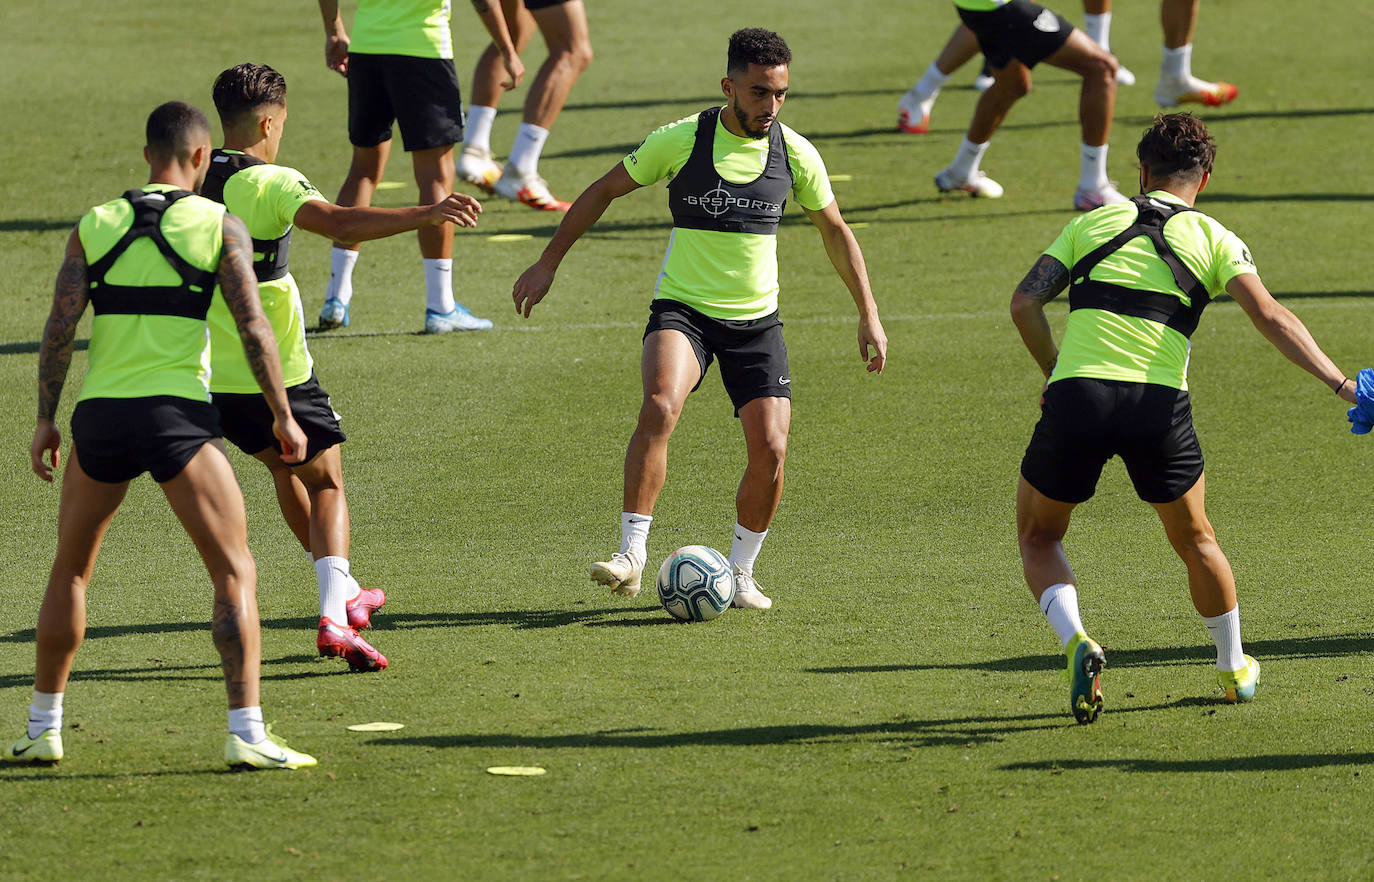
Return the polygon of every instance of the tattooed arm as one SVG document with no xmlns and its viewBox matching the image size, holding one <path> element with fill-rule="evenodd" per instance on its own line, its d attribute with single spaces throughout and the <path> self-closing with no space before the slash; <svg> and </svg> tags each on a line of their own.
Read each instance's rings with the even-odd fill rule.
<svg viewBox="0 0 1374 882">
<path fill-rule="evenodd" d="M 223 218 L 223 244 L 218 273 L 219 290 L 236 322 L 249 364 L 274 416 L 273 432 L 283 447 L 282 458 L 288 462 L 299 462 L 305 451 L 305 437 L 292 417 L 282 379 L 280 358 L 272 328 L 262 309 L 252 263 L 253 245 L 245 225 L 237 216 L 226 213 Z"/>
<path fill-rule="evenodd" d="M 1044 304 L 1053 299 L 1068 286 L 1069 273 L 1066 267 L 1056 259 L 1043 254 L 1015 290 L 1011 302 L 1011 315 L 1026 347 L 1048 380 L 1055 366 L 1058 352 L 1043 310 Z"/>
<path fill-rule="evenodd" d="M 35 473 L 45 481 L 52 482 L 52 470 L 57 466 L 60 456 L 61 435 L 54 422 L 59 400 L 70 364 L 74 338 L 78 322 L 88 303 L 87 268 L 84 251 L 77 231 L 73 230 L 68 241 L 65 255 L 56 283 L 53 301 L 40 346 L 39 365 L 37 425 L 31 447 L 31 465 Z"/>
<path fill-rule="evenodd" d="M 513 43 L 505 17 L 499 0 L 471 0 L 473 7 L 491 38 L 493 44 L 500 53 L 508 78 L 500 84 L 502 88 L 508 90 L 513 89 L 520 84 L 525 70 L 524 66 Z"/>
</svg>

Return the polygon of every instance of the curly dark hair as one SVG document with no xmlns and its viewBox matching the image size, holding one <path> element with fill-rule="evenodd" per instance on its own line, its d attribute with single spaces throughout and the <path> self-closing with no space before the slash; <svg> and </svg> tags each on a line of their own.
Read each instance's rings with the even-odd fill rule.
<svg viewBox="0 0 1374 882">
<path fill-rule="evenodd" d="M 171 101 L 163 104 L 154 109 L 147 119 L 145 130 L 147 146 L 150 154 L 162 159 L 187 159 L 200 140 L 208 138 L 210 131 L 209 123 L 203 112 L 191 105 L 180 101 Z"/>
<path fill-rule="evenodd" d="M 1203 174 L 1212 171 L 1217 146 L 1201 120 L 1189 113 L 1157 114 L 1150 128 L 1145 131 L 1137 148 L 1137 156 L 1151 177 L 1158 180 L 1176 178 L 1193 181 L 1200 180 Z"/>
<path fill-rule="evenodd" d="M 223 125 L 228 126 L 259 107 L 269 105 L 286 106 L 286 84 L 283 76 L 270 66 L 243 63 L 223 71 L 217 78 L 213 87 L 213 100 Z"/>
<path fill-rule="evenodd" d="M 746 28 L 735 31 L 729 39 L 727 70 L 727 75 L 732 77 L 743 74 L 751 63 L 768 66 L 785 65 L 790 64 L 791 52 L 783 38 L 774 32 L 760 28 Z"/>
</svg>

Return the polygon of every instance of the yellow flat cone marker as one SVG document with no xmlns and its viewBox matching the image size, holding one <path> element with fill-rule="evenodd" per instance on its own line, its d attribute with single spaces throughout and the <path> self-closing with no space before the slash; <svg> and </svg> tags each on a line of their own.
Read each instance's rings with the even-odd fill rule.
<svg viewBox="0 0 1374 882">
<path fill-rule="evenodd" d="M 406 186 L 403 182 L 386 181 L 377 183 L 376 188 L 378 190 L 397 190 L 402 189 Z"/>
<path fill-rule="evenodd" d="M 828 177 L 831 182 L 848 182 L 853 180 L 853 176 L 849 174 L 833 174 Z"/>
<path fill-rule="evenodd" d="M 493 775 L 508 776 L 538 776 L 546 774 L 546 770 L 540 767 L 526 766 L 495 766 L 486 768 L 486 772 Z"/>
<path fill-rule="evenodd" d="M 865 228 L 871 225 L 867 222 L 854 222 L 847 225 L 851 228 Z"/>
<path fill-rule="evenodd" d="M 404 724 L 393 722 L 388 722 L 376 721 L 349 725 L 346 728 L 351 731 L 364 732 L 374 732 L 395 731 L 404 728 Z"/>
<path fill-rule="evenodd" d="M 497 234 L 489 236 L 489 240 L 492 242 L 502 243 L 523 241 L 531 239 L 533 235 L 527 234 Z"/>
</svg>

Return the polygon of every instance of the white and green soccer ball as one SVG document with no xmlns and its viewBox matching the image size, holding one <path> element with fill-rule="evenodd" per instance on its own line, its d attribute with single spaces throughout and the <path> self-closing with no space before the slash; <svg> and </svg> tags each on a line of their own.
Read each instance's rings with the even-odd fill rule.
<svg viewBox="0 0 1374 882">
<path fill-rule="evenodd" d="M 668 557 L 660 567 L 657 584 L 660 599 L 665 609 L 676 619 L 687 622 L 712 620 L 728 608 L 733 600 L 735 588 L 731 566 L 725 556 L 711 548 L 697 545 L 680 548 Z"/>
</svg>

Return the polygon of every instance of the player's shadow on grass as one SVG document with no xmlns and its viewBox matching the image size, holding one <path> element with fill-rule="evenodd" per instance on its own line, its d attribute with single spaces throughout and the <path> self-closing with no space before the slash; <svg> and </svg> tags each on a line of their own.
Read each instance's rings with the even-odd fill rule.
<svg viewBox="0 0 1374 882">
<path fill-rule="evenodd" d="M 177 665 L 149 659 L 153 663 L 143 667 L 133 666 L 98 669 L 74 669 L 69 677 L 73 681 L 140 682 L 177 682 L 192 681 L 223 682 L 221 665 L 216 663 Z M 333 660 L 326 660 L 308 655 L 290 655 L 275 659 L 263 659 L 260 675 L 262 681 L 285 681 L 348 674 L 351 670 Z M 0 675 L 0 690 L 33 686 L 33 672 Z M 319 668 L 312 670 L 277 670 L 278 666 L 293 664 L 317 664 Z"/>
<path fill-rule="evenodd" d="M 471 612 L 402 613 L 389 615 L 378 613 L 377 623 L 384 629 L 405 630 L 411 628 L 507 625 L 517 630 L 559 628 L 580 624 L 586 626 L 626 626 L 674 624 L 675 620 L 663 613 L 662 608 L 646 606 L 624 606 L 607 608 L 563 609 L 543 610 L 539 609 Z M 653 620 L 640 617 L 655 613 L 662 614 Z"/>
<path fill-rule="evenodd" d="M 40 341 L 19 341 L 0 344 L 0 355 L 27 354 L 34 354 L 40 352 Z M 78 339 L 73 342 L 73 350 L 78 351 L 85 351 L 89 349 L 89 339 Z"/>
<path fill-rule="evenodd" d="M 1266 640 L 1247 641 L 1245 645 L 1248 652 L 1260 659 L 1283 658 L 1295 659 L 1340 657 L 1374 652 L 1374 633 L 1352 633 Z M 916 663 L 819 667 L 806 669 L 807 673 L 828 674 L 873 673 L 939 670 L 972 670 L 1006 672 L 1062 671 L 1065 664 L 1063 654 L 1037 654 L 979 661 L 948 663 Z M 1189 647 L 1118 649 L 1106 646 L 1108 665 L 1115 668 L 1158 666 L 1215 660 L 1215 649 L 1210 646 L 1198 645 Z"/>
<path fill-rule="evenodd" d="M 69 231 L 76 226 L 78 220 L 60 220 L 29 218 L 21 218 L 0 221 L 0 233 L 11 232 L 42 232 L 60 230 Z"/>
<path fill-rule="evenodd" d="M 1006 771 L 1029 770 L 1047 771 L 1058 774 L 1066 771 L 1112 769 L 1127 773 L 1137 772 L 1166 773 L 1257 772 L 1311 769 L 1324 767 L 1357 766 L 1374 764 L 1374 753 L 1287 754 L 1256 755 L 1205 760 L 1127 759 L 1104 759 L 1098 760 L 1068 759 L 1013 763 L 998 767 Z"/>
</svg>

